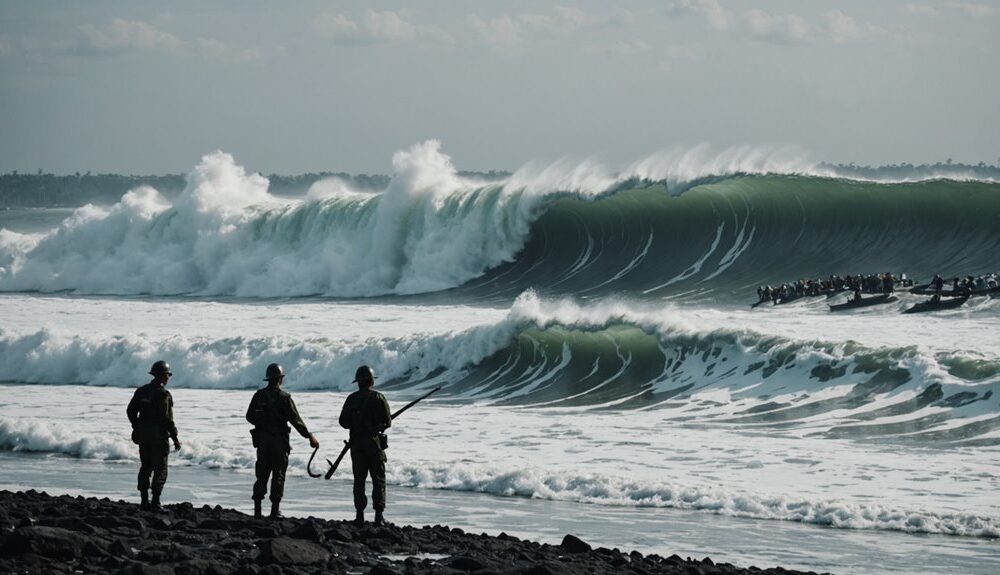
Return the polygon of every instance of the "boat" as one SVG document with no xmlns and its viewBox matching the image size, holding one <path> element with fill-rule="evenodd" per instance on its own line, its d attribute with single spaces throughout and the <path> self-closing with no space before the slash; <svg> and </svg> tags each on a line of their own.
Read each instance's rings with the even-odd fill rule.
<svg viewBox="0 0 1000 575">
<path fill-rule="evenodd" d="M 898 301 L 897 297 L 891 294 L 884 294 L 858 300 L 853 300 L 843 303 L 829 306 L 831 312 L 840 311 L 877 305 L 890 303 Z"/>
<path fill-rule="evenodd" d="M 824 290 L 820 292 L 821 295 L 825 295 L 826 298 L 829 299 L 834 297 L 845 292 L 851 291 L 850 288 L 844 287 L 845 288 Z"/>
<path fill-rule="evenodd" d="M 961 286 L 957 291 L 952 289 L 944 290 L 940 292 L 943 297 L 958 297 L 967 292 L 972 296 L 987 296 L 994 292 L 997 288 L 986 287 L 974 288 L 970 289 Z M 933 295 L 937 292 L 932 288 L 925 288 L 924 287 L 911 289 L 910 292 L 917 295 Z"/>
<path fill-rule="evenodd" d="M 961 306 L 969 299 L 968 295 L 952 298 L 942 298 L 937 301 L 929 300 L 916 304 L 902 312 L 906 314 L 927 312 L 957 308 Z"/>
</svg>

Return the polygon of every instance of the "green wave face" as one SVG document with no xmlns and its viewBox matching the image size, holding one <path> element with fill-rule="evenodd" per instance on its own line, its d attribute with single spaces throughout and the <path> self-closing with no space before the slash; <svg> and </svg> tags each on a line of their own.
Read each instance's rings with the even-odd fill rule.
<svg viewBox="0 0 1000 575">
<path fill-rule="evenodd" d="M 840 274 L 903 273 L 921 280 L 939 272 L 946 277 L 995 272 L 1000 264 L 1000 183 L 937 181 L 889 184 L 799 176 L 745 176 L 701 183 L 678 195 L 671 195 L 663 184 L 636 184 L 593 200 L 567 196 L 553 201 L 533 226 L 527 243 L 514 262 L 496 268 L 463 288 L 474 293 L 510 295 L 531 287 L 547 295 L 572 294 L 586 296 L 613 293 L 653 297 L 683 293 L 746 297 L 760 285 Z"/>
<path fill-rule="evenodd" d="M 423 377 L 400 378 L 380 384 L 386 389 L 418 389 L 432 384 L 445 386 L 444 394 L 458 401 L 490 402 L 499 405 L 550 409 L 631 411 L 662 410 L 672 421 L 788 429 L 804 427 L 827 436 L 926 443 L 1000 443 L 991 433 L 1000 428 L 995 395 L 1000 386 L 1000 363 L 945 353 L 929 356 L 915 347 L 869 349 L 854 343 L 806 342 L 743 331 L 721 330 L 695 334 L 648 332 L 634 325 L 619 323 L 598 328 L 528 327 L 516 333 L 509 345 L 480 362 L 462 369 L 435 372 Z"/>
</svg>

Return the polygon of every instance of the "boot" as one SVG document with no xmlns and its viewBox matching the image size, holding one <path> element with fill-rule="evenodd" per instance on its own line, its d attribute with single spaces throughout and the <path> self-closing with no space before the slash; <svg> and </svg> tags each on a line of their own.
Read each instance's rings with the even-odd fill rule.
<svg viewBox="0 0 1000 575">
<path fill-rule="evenodd" d="M 149 497 L 148 490 L 144 490 L 140 492 L 141 497 L 140 508 L 142 510 L 149 510 L 150 508 Z"/>
<path fill-rule="evenodd" d="M 159 512 L 164 510 L 161 505 L 160 500 L 160 493 L 154 492 L 152 496 L 152 500 L 149 506 L 150 510 Z"/>
<path fill-rule="evenodd" d="M 389 524 L 384 518 L 383 513 L 384 512 L 380 510 L 376 510 L 374 520 L 374 524 L 378 526 L 385 526 Z"/>
<path fill-rule="evenodd" d="M 254 519 L 262 519 L 263 515 L 262 514 L 262 500 L 254 500 Z"/>
<path fill-rule="evenodd" d="M 357 510 L 355 519 L 354 520 L 354 524 L 359 527 L 364 526 L 364 514 L 363 510 Z"/>
<path fill-rule="evenodd" d="M 280 512 L 280 500 L 274 500 L 272 502 L 270 514 L 268 519 L 276 520 L 280 520 L 285 518 Z"/>
</svg>

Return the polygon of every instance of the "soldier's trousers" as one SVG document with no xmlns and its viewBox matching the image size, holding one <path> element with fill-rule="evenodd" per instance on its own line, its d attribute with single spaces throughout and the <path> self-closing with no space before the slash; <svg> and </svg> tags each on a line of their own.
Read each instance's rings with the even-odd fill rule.
<svg viewBox="0 0 1000 575">
<path fill-rule="evenodd" d="M 270 500 L 273 502 L 282 500 L 289 455 L 287 439 L 268 438 L 262 438 L 257 450 L 257 459 L 255 467 L 256 479 L 253 489 L 253 499 L 258 501 L 263 499 L 268 491 L 267 485 L 269 477 L 271 478 Z"/>
<path fill-rule="evenodd" d="M 139 443 L 140 459 L 140 467 L 138 475 L 138 491 L 147 491 L 152 487 L 153 494 L 160 494 L 166 482 L 168 474 L 168 467 L 169 445 L 165 440 Z M 152 485 L 149 479 L 152 474 Z"/>
<path fill-rule="evenodd" d="M 385 510 L 386 497 L 385 456 L 383 451 L 377 448 L 369 447 L 362 448 L 353 446 L 354 441 L 352 440 L 351 456 L 354 481 L 354 501 L 357 511 L 363 511 L 367 506 L 368 501 L 365 492 L 366 477 L 370 474 L 372 481 L 372 498 L 373 508 L 377 511 Z"/>
</svg>

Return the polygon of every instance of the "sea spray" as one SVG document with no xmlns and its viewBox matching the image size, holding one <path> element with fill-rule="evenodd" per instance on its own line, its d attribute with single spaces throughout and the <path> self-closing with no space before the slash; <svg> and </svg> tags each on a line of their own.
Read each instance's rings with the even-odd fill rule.
<svg viewBox="0 0 1000 575">
<path fill-rule="evenodd" d="M 459 288 L 468 299 L 509 300 L 531 287 L 547 295 L 573 294 L 594 297 L 621 294 L 650 298 L 678 295 L 729 300 L 752 295 L 754 287 L 810 277 L 891 271 L 927 279 L 935 273 L 959 275 L 993 272 L 1000 239 L 994 232 L 1000 199 L 999 184 L 986 181 L 923 180 L 904 184 L 837 178 L 837 174 L 782 150 L 736 149 L 713 155 L 704 148 L 654 155 L 616 173 L 591 160 L 525 166 L 505 180 L 486 182 L 460 177 L 437 141 L 427 141 L 395 154 L 391 184 L 379 193 L 361 193 L 335 182 L 318 182 L 304 200 L 278 199 L 267 193 L 267 179 L 244 170 L 222 151 L 207 155 L 188 176 L 186 189 L 172 202 L 148 186 L 130 191 L 112 208 L 85 206 L 46 235 L 23 235 L 0 229 L 0 290 L 118 294 L 279 297 L 312 296 L 360 297 L 430 293 Z"/>
<path fill-rule="evenodd" d="M 456 401 L 565 410 L 660 410 L 674 417 L 752 426 L 793 426 L 838 437 L 898 437 L 904 441 L 958 443 L 990 438 L 1000 427 L 997 410 L 1000 363 L 996 357 L 958 352 L 936 352 L 912 346 L 870 348 L 848 341 L 791 338 L 744 329 L 705 326 L 706 321 L 666 309 L 655 310 L 616 300 L 586 306 L 570 300 L 546 300 L 531 292 L 522 295 L 503 319 L 462 330 L 348 341 L 326 338 L 267 335 L 234 337 L 123 335 L 74 335 L 45 330 L 31 333 L 0 332 L 0 381 L 45 384 L 80 383 L 99 386 L 135 387 L 153 360 L 168 357 L 175 370 L 174 388 L 255 389 L 267 363 L 280 362 L 290 374 L 289 390 L 352 390 L 349 375 L 358 364 L 378 365 L 382 389 L 409 397 L 433 385 L 444 385 L 443 394 Z"/>
<path fill-rule="evenodd" d="M 524 241 L 537 210 L 536 197 L 495 184 L 484 186 L 458 178 L 448 157 L 440 153 L 437 142 L 427 142 L 395 156 L 396 175 L 384 193 L 368 196 L 341 193 L 318 201 L 282 203 L 268 194 L 266 178 L 247 174 L 230 156 L 221 152 L 205 156 L 188 177 L 188 186 L 171 205 L 151 187 L 127 193 L 120 202 L 107 210 L 86 205 L 51 234 L 33 239 L 6 232 L 0 243 L 0 289 L 113 294 L 228 294 L 244 296 L 289 296 L 319 294 L 357 296 L 434 291 L 458 285 L 503 262 L 512 259 Z"/>
</svg>

